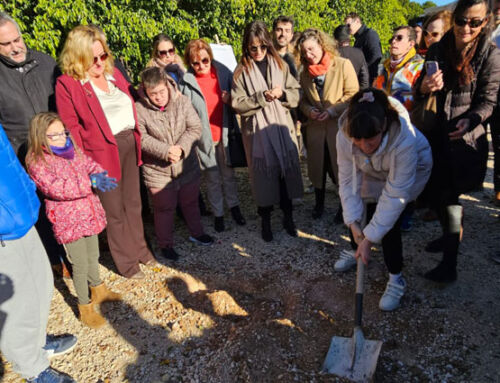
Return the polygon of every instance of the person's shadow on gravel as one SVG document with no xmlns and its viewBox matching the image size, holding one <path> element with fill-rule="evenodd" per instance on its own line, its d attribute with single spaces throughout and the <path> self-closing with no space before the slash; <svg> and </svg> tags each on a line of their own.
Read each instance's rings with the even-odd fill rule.
<svg viewBox="0 0 500 383">
<path fill-rule="evenodd" d="M 243 309 L 233 298 L 232 296 L 223 290 L 214 290 L 203 288 L 194 288 L 189 286 L 184 279 L 177 277 L 173 277 L 166 280 L 166 286 L 172 293 L 177 301 L 181 303 L 185 309 L 190 309 L 208 315 L 214 319 L 218 317 L 226 319 L 235 322 L 243 319 L 248 316 L 248 312 Z"/>
<path fill-rule="evenodd" d="M 138 354 L 137 359 L 126 367 L 124 379 L 131 383 L 140 383 L 161 380 L 160 374 L 161 372 L 157 367 L 159 358 L 163 356 L 151 354 L 149 350 L 158 349 L 158 343 L 161 343 L 162 349 L 166 350 L 169 348 L 168 333 L 169 330 L 167 326 L 152 325 L 142 318 L 135 308 L 123 301 L 112 304 L 105 304 L 101 305 L 101 313 L 120 336 L 124 338 L 130 345 L 134 347 Z"/>
</svg>

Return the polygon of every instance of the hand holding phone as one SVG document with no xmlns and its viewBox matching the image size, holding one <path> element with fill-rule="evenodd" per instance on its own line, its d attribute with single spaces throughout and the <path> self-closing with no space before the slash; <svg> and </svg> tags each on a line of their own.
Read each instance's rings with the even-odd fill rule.
<svg viewBox="0 0 500 383">
<path fill-rule="evenodd" d="M 435 73 L 439 70 L 439 65 L 437 61 L 426 61 L 425 64 L 426 74 L 429 76 L 433 75 Z"/>
</svg>

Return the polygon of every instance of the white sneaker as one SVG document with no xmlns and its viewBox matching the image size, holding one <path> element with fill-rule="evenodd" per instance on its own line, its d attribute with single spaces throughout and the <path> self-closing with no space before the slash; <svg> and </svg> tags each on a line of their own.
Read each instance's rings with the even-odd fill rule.
<svg viewBox="0 0 500 383">
<path fill-rule="evenodd" d="M 405 279 L 401 277 L 395 282 L 388 281 L 386 287 L 385 291 L 379 302 L 379 308 L 384 311 L 392 311 L 398 308 L 400 304 L 400 298 L 404 295 L 407 285 Z"/>
<path fill-rule="evenodd" d="M 356 262 L 355 253 L 353 250 L 341 250 L 339 259 L 335 262 L 334 267 L 335 271 L 339 272 L 343 272 L 347 271 L 353 267 L 356 266 Z"/>
</svg>

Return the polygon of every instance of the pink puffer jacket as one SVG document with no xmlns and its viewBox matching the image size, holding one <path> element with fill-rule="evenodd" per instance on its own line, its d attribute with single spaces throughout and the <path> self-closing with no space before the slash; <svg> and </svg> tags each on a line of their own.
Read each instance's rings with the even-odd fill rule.
<svg viewBox="0 0 500 383">
<path fill-rule="evenodd" d="M 104 210 L 97 195 L 93 193 L 89 174 L 104 172 L 103 168 L 89 157 L 81 153 L 75 153 L 74 160 L 69 160 L 50 154 L 45 154 L 45 161 L 27 161 L 29 173 L 35 182 L 39 190 L 45 195 L 46 211 L 47 216 L 53 226 L 55 237 L 58 243 L 64 244 L 73 242 L 85 236 L 91 236 L 99 233 L 106 227 L 106 218 Z"/>
</svg>

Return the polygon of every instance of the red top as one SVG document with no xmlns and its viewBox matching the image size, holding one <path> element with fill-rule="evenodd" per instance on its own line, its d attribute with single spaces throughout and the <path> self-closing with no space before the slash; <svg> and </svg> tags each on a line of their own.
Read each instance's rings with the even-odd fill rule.
<svg viewBox="0 0 500 383">
<path fill-rule="evenodd" d="M 207 74 L 196 74 L 196 79 L 205 99 L 210 125 L 212 136 L 214 143 L 218 143 L 221 139 L 223 120 L 223 107 L 222 94 L 215 69 L 213 65 L 211 68 L 211 72 Z"/>
</svg>

